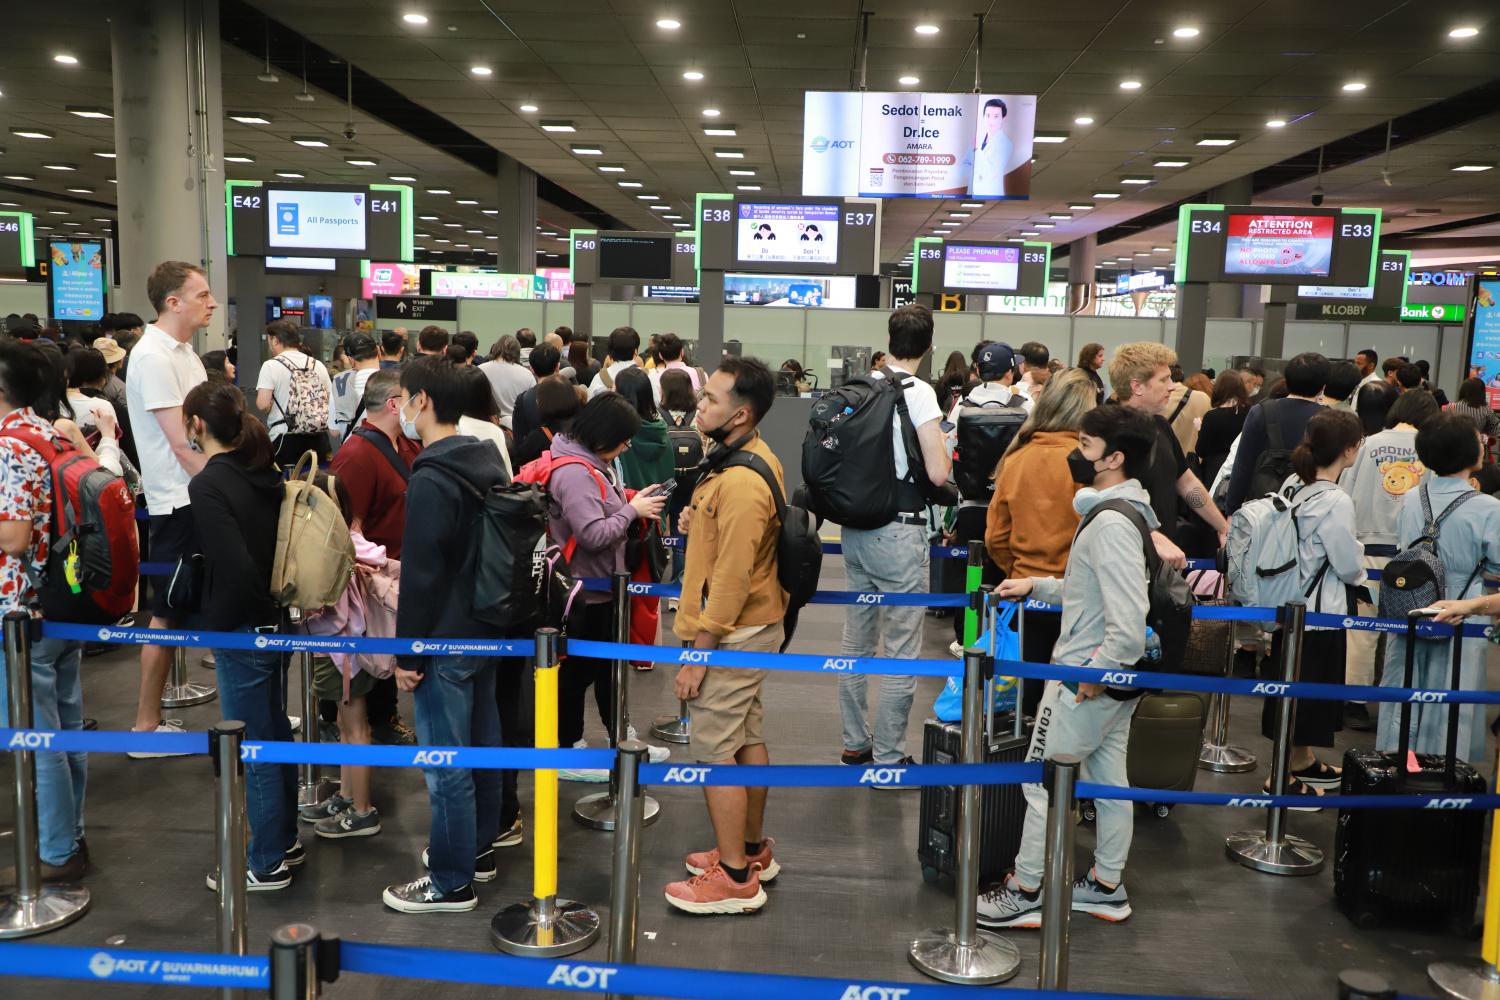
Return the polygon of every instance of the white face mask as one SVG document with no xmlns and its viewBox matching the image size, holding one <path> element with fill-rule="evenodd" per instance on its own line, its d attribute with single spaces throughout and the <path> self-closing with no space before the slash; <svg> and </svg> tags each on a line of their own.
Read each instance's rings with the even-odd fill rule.
<svg viewBox="0 0 1500 1000">
<path fill-rule="evenodd" d="M 420 441 L 420 437 L 415 422 L 415 417 L 409 420 L 406 415 L 406 410 L 404 404 L 399 410 L 398 415 L 402 432 L 404 436 L 412 440 Z"/>
</svg>

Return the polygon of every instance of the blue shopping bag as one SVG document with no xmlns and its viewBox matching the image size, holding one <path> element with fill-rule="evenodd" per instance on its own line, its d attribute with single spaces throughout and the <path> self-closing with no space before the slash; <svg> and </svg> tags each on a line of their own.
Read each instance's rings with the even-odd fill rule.
<svg viewBox="0 0 1500 1000">
<path fill-rule="evenodd" d="M 1000 606 L 995 616 L 995 638 L 994 655 L 997 660 L 1021 661 L 1019 635 L 1009 627 L 1017 612 L 1019 604 L 1008 603 Z M 948 677 L 933 706 L 933 715 L 941 721 L 948 722 L 960 721 L 962 715 L 962 677 Z M 1016 706 L 1017 678 L 997 676 L 988 685 L 997 712 L 1012 709 Z M 987 630 L 976 639 L 976 647 L 989 649 L 990 635 Z"/>
</svg>

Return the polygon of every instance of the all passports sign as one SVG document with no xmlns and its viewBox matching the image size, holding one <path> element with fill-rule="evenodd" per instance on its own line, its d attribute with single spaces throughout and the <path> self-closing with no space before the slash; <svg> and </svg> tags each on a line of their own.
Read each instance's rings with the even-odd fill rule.
<svg viewBox="0 0 1500 1000">
<path fill-rule="evenodd" d="M 421 322 L 457 322 L 457 299 L 413 296 L 376 296 L 376 319 L 381 320 L 403 320 Z"/>
</svg>

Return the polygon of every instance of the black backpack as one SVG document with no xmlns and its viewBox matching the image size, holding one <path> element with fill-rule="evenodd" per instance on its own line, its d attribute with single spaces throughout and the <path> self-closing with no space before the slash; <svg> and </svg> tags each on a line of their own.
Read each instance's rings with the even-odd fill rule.
<svg viewBox="0 0 1500 1000">
<path fill-rule="evenodd" d="M 737 450 L 723 464 L 723 468 L 742 466 L 750 469 L 759 475 L 770 491 L 780 525 L 777 543 L 777 580 L 788 595 L 788 605 L 784 623 L 785 635 L 782 650 L 786 649 L 794 633 L 799 613 L 817 589 L 822 565 L 822 549 L 815 516 L 803 508 L 787 504 L 771 468 L 760 456 Z"/>
<path fill-rule="evenodd" d="M 693 426 L 693 415 L 691 411 L 685 413 L 680 421 L 674 420 L 667 411 L 662 411 L 667 430 L 668 439 L 673 450 L 675 471 L 678 476 L 683 476 L 694 471 L 703 459 L 703 446 L 702 437 Z"/>
<path fill-rule="evenodd" d="M 1428 486 L 1424 484 L 1419 488 L 1424 522 L 1422 534 L 1408 546 L 1394 554 L 1383 570 L 1378 605 L 1379 617 L 1404 620 L 1411 611 L 1430 606 L 1434 601 L 1446 599 L 1446 570 L 1438 549 L 1441 526 L 1448 516 L 1479 493 L 1471 490 L 1454 498 L 1438 517 L 1434 518 Z M 1460 594 L 1466 593 L 1483 568 L 1482 561 L 1467 580 Z"/>
<path fill-rule="evenodd" d="M 966 398 L 958 409 L 956 424 L 957 444 L 953 459 L 953 472 L 960 496 L 965 500 L 987 502 L 994 492 L 994 472 L 1006 450 L 1027 417 L 1018 394 L 1011 397 L 1012 403 L 1004 404 L 996 402 L 972 403 Z"/>
<path fill-rule="evenodd" d="M 1139 667 L 1153 672 L 1190 673 L 1186 666 L 1186 655 L 1192 622 L 1192 610 L 1196 602 L 1190 586 L 1183 574 L 1160 559 L 1156 551 L 1147 522 L 1133 504 L 1125 500 L 1107 500 L 1095 506 L 1083 520 L 1075 534 L 1078 538 L 1097 515 L 1106 510 L 1116 511 L 1128 517 L 1140 533 L 1145 556 L 1149 603 L 1146 622 L 1156 634 L 1161 644 L 1162 655 L 1159 663 L 1142 663 Z"/>
<path fill-rule="evenodd" d="M 1283 400 L 1267 400 L 1261 404 L 1268 445 L 1257 458 L 1244 500 L 1256 499 L 1279 491 L 1285 482 L 1295 471 L 1291 459 L 1293 449 L 1300 443 L 1300 439 L 1288 443 L 1278 418 L 1283 410 Z"/>
<path fill-rule="evenodd" d="M 802 450 L 802 473 L 812 511 L 847 528 L 872 529 L 888 525 L 901 510 L 902 486 L 895 473 L 893 419 L 898 413 L 909 458 L 909 469 L 921 470 L 920 453 L 904 396 L 905 375 L 898 378 L 887 369 L 880 369 L 886 377 L 858 376 L 820 396 L 813 404 Z"/>
<path fill-rule="evenodd" d="M 546 563 L 542 543 L 548 524 L 546 492 L 536 484 L 521 482 L 494 485 L 484 494 L 460 476 L 451 477 L 480 502 L 474 530 L 477 548 L 470 611 L 475 619 L 500 629 L 513 629 L 534 620 L 538 607 L 549 603 L 551 567 Z"/>
</svg>

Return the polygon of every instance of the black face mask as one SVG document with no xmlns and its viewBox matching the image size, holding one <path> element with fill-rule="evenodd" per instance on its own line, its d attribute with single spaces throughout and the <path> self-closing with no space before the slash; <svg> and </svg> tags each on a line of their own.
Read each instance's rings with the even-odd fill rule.
<svg viewBox="0 0 1500 1000">
<path fill-rule="evenodd" d="M 723 445 L 729 437 L 732 431 L 728 424 L 733 421 L 734 415 L 730 416 L 729 421 L 717 428 L 703 431 L 704 435 L 716 444 Z"/>
<path fill-rule="evenodd" d="M 1087 459 L 1082 453 L 1080 449 L 1076 448 L 1067 455 L 1067 462 L 1072 478 L 1075 482 L 1085 486 L 1093 486 L 1097 473 L 1094 460 Z"/>
</svg>

